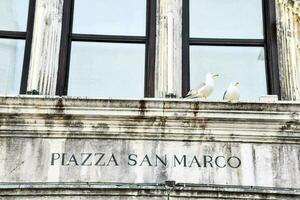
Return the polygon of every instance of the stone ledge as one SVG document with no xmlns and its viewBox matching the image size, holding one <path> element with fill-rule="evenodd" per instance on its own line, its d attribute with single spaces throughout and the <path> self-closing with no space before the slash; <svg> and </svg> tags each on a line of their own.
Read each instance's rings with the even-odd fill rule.
<svg viewBox="0 0 300 200">
<path fill-rule="evenodd" d="M 11 97 L 0 97 L 0 137 L 53 138 L 82 138 L 150 140 L 183 141 L 205 141 L 222 142 L 227 141 L 236 142 L 300 144 L 300 103 L 296 102 L 263 103 L 255 102 L 246 102 L 234 103 L 187 100 L 153 99 L 129 100 L 121 99 L 94 99 L 62 97 L 25 96 Z"/>
</svg>

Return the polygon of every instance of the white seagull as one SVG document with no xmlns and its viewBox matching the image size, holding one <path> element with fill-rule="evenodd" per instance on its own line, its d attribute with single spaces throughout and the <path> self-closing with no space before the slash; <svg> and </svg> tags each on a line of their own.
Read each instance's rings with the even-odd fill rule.
<svg viewBox="0 0 300 200">
<path fill-rule="evenodd" d="M 240 92 L 238 87 L 239 83 L 240 82 L 234 82 L 230 83 L 230 84 L 228 88 L 225 92 L 223 98 L 223 100 L 231 102 L 235 102 L 239 101 L 240 96 Z"/>
<path fill-rule="evenodd" d="M 184 97 L 189 99 L 198 98 L 203 98 L 205 99 L 213 92 L 215 84 L 214 78 L 220 75 L 216 73 L 209 73 L 206 75 L 206 79 L 205 82 L 201 84 L 195 88 L 191 89 L 187 95 Z"/>
</svg>

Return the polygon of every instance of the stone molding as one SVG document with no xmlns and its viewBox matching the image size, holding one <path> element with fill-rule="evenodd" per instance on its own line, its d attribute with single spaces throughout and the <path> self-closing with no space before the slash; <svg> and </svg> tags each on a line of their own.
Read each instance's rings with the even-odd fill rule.
<svg viewBox="0 0 300 200">
<path fill-rule="evenodd" d="M 71 183 L 20 183 L 0 184 L 0 196 L 22 197 L 31 196 L 57 196 L 62 197 L 72 195 L 73 197 L 80 196 L 104 196 L 108 198 L 113 196 L 142 197 L 149 197 L 153 198 L 158 197 L 167 197 L 169 193 L 171 198 L 200 198 L 221 199 L 266 199 L 264 200 L 273 199 L 297 199 L 300 195 L 300 190 L 284 188 L 250 187 L 243 187 L 219 185 L 195 185 L 191 184 L 177 183 L 174 188 L 166 186 L 164 183 L 140 184 L 96 183 L 91 182 L 85 183 Z"/>
<path fill-rule="evenodd" d="M 265 103 L 253 102 L 243 102 L 237 103 L 176 100 L 152 99 L 130 100 L 94 99 L 63 97 L 51 97 L 22 96 L 18 97 L 0 97 L 0 137 L 49 138 L 82 138 L 147 140 L 179 141 L 232 142 L 263 143 L 300 144 L 300 103 L 292 102 Z"/>
<path fill-rule="evenodd" d="M 299 7 L 300 3 L 296 0 L 277 0 L 276 12 L 277 18 L 277 32 L 279 63 L 280 78 L 281 90 L 281 98 L 285 100 L 299 100 L 300 98 L 299 82 L 300 72 L 298 68 L 300 55 L 299 48 L 299 31 L 300 11 Z"/>
<path fill-rule="evenodd" d="M 298 199 L 300 195 L 298 178 L 297 162 L 300 139 L 299 135 L 300 103 L 292 102 L 263 103 L 259 102 L 243 102 L 235 103 L 186 100 L 154 99 L 94 99 L 63 97 L 23 96 L 14 97 L 2 96 L 0 100 L 0 138 L 6 148 L 2 148 L 3 155 L 2 159 L 12 158 L 14 154 L 12 148 L 16 150 L 16 161 L 11 160 L 3 165 L 5 170 L 10 173 L 3 176 L 0 185 L 0 199 L 37 199 L 42 196 L 46 198 L 68 199 L 86 196 L 92 199 L 101 199 L 112 200 L 121 196 L 125 199 L 160 199 L 170 197 L 183 200 L 192 198 L 213 199 Z M 106 181 L 105 177 L 91 177 L 87 179 L 80 176 L 82 171 L 60 166 L 49 167 L 46 162 L 48 153 L 54 149 L 60 152 L 59 145 L 65 145 L 63 149 L 72 151 L 72 146 L 84 147 L 86 144 L 79 142 L 85 140 L 92 146 L 96 144 L 100 145 L 99 149 L 104 149 L 105 145 L 110 145 L 112 141 L 124 141 L 115 145 L 134 146 L 138 140 L 143 140 L 144 145 L 156 142 L 158 146 L 166 141 L 166 145 L 175 145 L 171 148 L 183 148 L 184 143 L 191 144 L 190 149 L 195 149 L 196 142 L 205 142 L 216 146 L 213 151 L 223 151 L 220 145 L 232 145 L 229 151 L 239 153 L 246 167 L 237 174 L 246 179 L 252 174 L 250 165 L 253 159 L 255 180 L 252 185 L 245 182 L 240 185 L 231 180 L 227 183 L 213 182 L 205 185 L 186 183 L 189 179 L 178 179 L 174 188 L 168 187 L 158 179 L 156 184 L 149 181 L 125 182 L 115 183 L 110 181 L 104 182 L 92 182 L 96 180 Z M 74 177 L 67 180 L 69 169 L 78 176 L 78 182 L 65 182 L 75 181 Z M 38 173 L 39 177 L 28 178 L 26 174 Z M 32 160 L 25 162 L 25 158 L 32 154 Z M 266 176 L 266 182 L 259 181 L 262 176 Z M 33 172 L 25 172 L 32 165 Z M 216 172 L 213 177 L 217 178 L 221 175 Z M 115 148 L 115 152 L 127 152 Z M 51 173 L 52 179 L 44 178 Z M 184 176 L 197 176 L 194 174 L 187 174 Z M 107 173 L 103 167 L 101 173 Z M 256 152 L 251 155 L 251 150 Z M 275 159 L 270 164 L 270 159 Z M 82 148 L 88 152 L 88 148 Z M 38 164 L 41 159 L 42 163 Z"/>
</svg>

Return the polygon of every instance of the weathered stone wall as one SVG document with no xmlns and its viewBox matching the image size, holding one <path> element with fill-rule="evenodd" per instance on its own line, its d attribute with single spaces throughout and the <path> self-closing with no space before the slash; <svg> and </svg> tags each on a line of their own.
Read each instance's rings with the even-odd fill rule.
<svg viewBox="0 0 300 200">
<path fill-rule="evenodd" d="M 300 125 L 300 105 L 296 103 L 244 103 L 206 102 L 179 100 L 106 100 L 71 98 L 0 97 L 0 174 L 0 196 L 7 195 L 17 196 L 22 194 L 33 195 L 35 189 L 41 196 L 51 193 L 54 199 L 56 189 L 60 188 L 57 195 L 73 192 L 79 196 L 86 195 L 85 191 L 97 188 L 104 193 L 94 195 L 100 197 L 104 195 L 115 196 L 125 195 L 130 199 L 146 190 L 151 192 L 144 197 L 165 195 L 168 188 L 164 183 L 168 180 L 177 181 L 172 195 L 181 199 L 190 197 L 206 199 L 205 195 L 214 195 L 217 200 L 223 195 L 234 195 L 225 198 L 278 199 L 283 196 L 299 199 L 300 177 Z"/>
</svg>

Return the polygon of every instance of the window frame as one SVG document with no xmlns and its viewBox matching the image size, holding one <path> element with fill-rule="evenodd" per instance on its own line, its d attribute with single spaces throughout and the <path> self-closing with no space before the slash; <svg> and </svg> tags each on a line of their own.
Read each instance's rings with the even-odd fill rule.
<svg viewBox="0 0 300 200">
<path fill-rule="evenodd" d="M 154 97 L 155 66 L 156 46 L 156 0 L 146 0 L 146 19 L 145 36 L 137 36 L 115 35 L 87 34 L 78 34 L 72 32 L 73 27 L 74 5 L 74 0 L 65 0 L 63 7 L 63 16 L 61 40 L 58 74 L 57 78 L 56 95 L 63 96 L 67 95 L 68 91 L 69 74 L 70 64 L 71 46 L 73 41 L 88 42 L 99 42 L 137 44 L 145 44 L 145 63 L 144 86 L 144 97 Z"/>
<path fill-rule="evenodd" d="M 31 50 L 33 33 L 35 12 L 36 0 L 29 0 L 28 3 L 29 3 L 28 7 L 27 16 L 27 22 L 26 31 L 14 31 L 0 30 L 0 39 L 9 39 L 24 40 L 25 42 L 24 55 L 23 59 L 23 63 L 21 77 L 21 82 L 19 88 L 19 93 L 22 94 L 26 94 L 27 92 L 27 86 L 29 69 L 30 61 Z"/>
<path fill-rule="evenodd" d="M 182 96 L 186 95 L 190 89 L 190 46 L 194 45 L 203 46 L 228 46 L 235 47 L 233 46 L 246 47 L 264 47 L 265 57 L 267 90 L 268 94 L 278 95 L 279 99 L 281 97 L 280 86 L 279 72 L 278 61 L 277 38 L 276 21 L 276 8 L 275 1 L 271 0 L 262 0 L 263 25 L 264 35 L 264 39 L 237 39 L 215 38 L 190 38 L 190 19 L 189 10 L 190 4 L 189 0 L 183 0 L 182 27 Z"/>
</svg>

